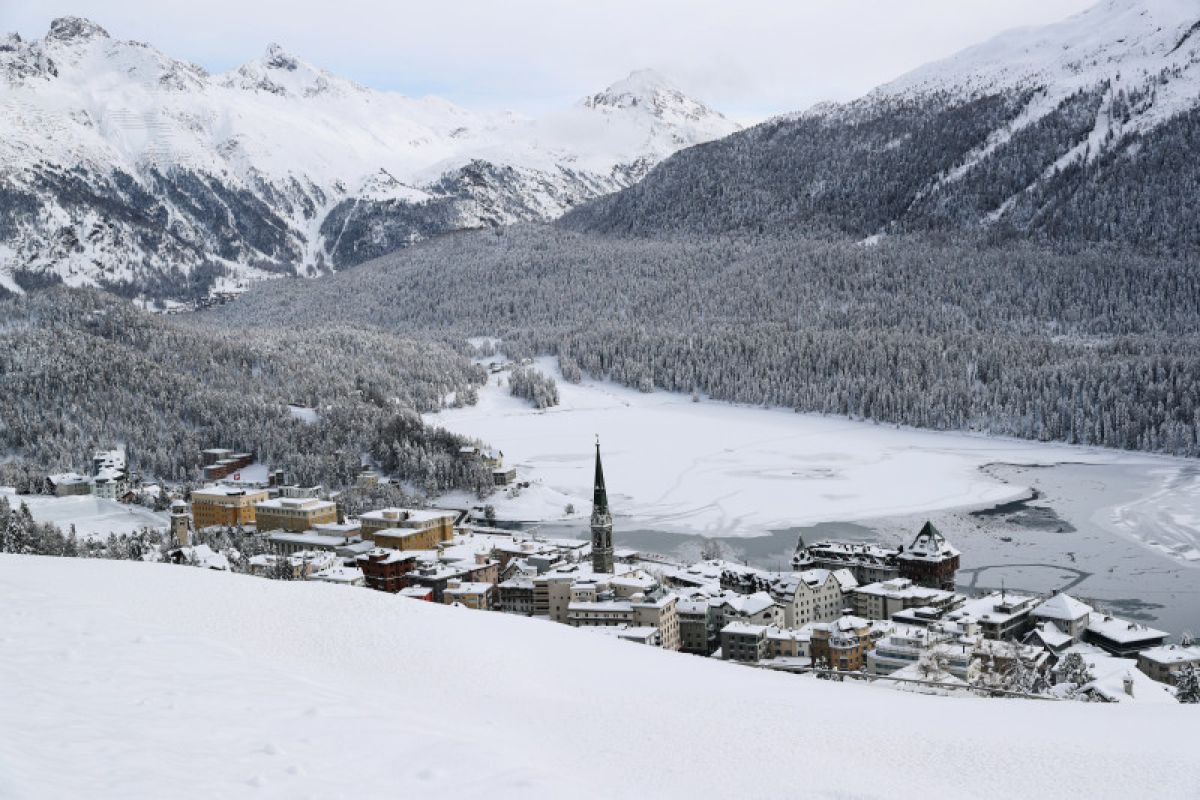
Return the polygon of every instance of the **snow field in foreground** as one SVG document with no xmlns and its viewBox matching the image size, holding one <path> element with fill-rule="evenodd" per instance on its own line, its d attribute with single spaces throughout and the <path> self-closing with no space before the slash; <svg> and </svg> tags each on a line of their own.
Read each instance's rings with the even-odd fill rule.
<svg viewBox="0 0 1200 800">
<path fill-rule="evenodd" d="M 922 697 L 854 683 L 833 684 L 650 649 L 547 622 L 431 605 L 366 590 L 311 583 L 285 583 L 171 565 L 0 555 L 0 797 L 122 797 L 725 797 L 1126 797 L 1153 789 L 1156 798 L 1193 797 L 1200 776 L 1191 736 L 1196 721 L 1191 707 L 1086 704 Z"/>
</svg>

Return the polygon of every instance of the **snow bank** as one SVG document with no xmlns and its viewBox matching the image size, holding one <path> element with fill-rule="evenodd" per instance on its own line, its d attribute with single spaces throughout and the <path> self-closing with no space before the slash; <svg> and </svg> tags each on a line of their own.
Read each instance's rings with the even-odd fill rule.
<svg viewBox="0 0 1200 800">
<path fill-rule="evenodd" d="M 505 454 L 505 462 L 517 468 L 519 481 L 533 481 L 532 496 L 492 498 L 499 519 L 520 521 L 559 520 L 568 502 L 579 511 L 591 510 L 593 437 L 601 437 L 610 501 L 625 525 L 663 531 L 728 536 L 761 534 L 768 530 L 829 521 L 852 521 L 995 504 L 1027 496 L 1028 487 L 1003 483 L 978 471 L 980 466 L 994 462 L 1045 464 L 1064 462 L 1161 464 L 1172 460 L 1108 450 L 1077 448 L 958 433 L 922 431 L 708 401 L 694 403 L 687 396 L 662 392 L 646 394 L 605 382 L 565 383 L 551 359 L 540 359 L 537 368 L 558 379 L 561 405 L 544 411 L 535 410 L 492 379 L 476 405 L 425 416 L 429 423 L 488 442 Z"/>
<path fill-rule="evenodd" d="M 294 797 L 298 796 L 489 797 L 1033 797 L 1063 794 L 1092 798 L 1137 796 L 1152 778 L 1156 798 L 1193 797 L 1200 773 L 1190 735 L 1195 719 L 1190 707 L 1087 704 L 922 697 L 851 683 L 833 684 L 651 649 L 536 620 L 443 607 L 364 590 L 310 583 L 285 583 L 161 564 L 0 556 L 0 797 Z"/>
</svg>

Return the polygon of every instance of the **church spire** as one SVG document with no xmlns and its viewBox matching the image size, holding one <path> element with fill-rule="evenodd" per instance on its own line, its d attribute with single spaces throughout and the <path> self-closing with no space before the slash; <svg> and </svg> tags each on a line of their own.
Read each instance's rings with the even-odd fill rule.
<svg viewBox="0 0 1200 800">
<path fill-rule="evenodd" d="M 600 452 L 600 445 L 597 437 L 596 445 L 594 488 L 594 512 L 599 512 L 608 513 L 608 503 L 605 483 Z"/>
<path fill-rule="evenodd" d="M 597 437 L 596 448 L 594 488 L 594 503 L 591 518 L 592 548 L 592 563 L 594 573 L 614 573 L 612 537 L 612 518 L 609 509 L 606 489 L 601 460 L 599 442 Z"/>
</svg>

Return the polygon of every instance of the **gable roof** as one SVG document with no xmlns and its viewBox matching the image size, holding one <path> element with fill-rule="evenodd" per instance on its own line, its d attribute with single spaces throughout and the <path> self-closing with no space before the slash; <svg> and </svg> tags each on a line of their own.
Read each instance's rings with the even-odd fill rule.
<svg viewBox="0 0 1200 800">
<path fill-rule="evenodd" d="M 1058 620 L 1074 621 L 1086 616 L 1094 610 L 1089 606 L 1064 593 L 1058 593 L 1034 608 L 1032 612 L 1034 616 Z"/>
</svg>

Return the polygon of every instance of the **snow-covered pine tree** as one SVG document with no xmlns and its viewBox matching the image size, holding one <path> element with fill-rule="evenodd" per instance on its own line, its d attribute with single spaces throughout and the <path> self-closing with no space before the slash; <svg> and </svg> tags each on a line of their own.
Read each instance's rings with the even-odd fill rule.
<svg viewBox="0 0 1200 800">
<path fill-rule="evenodd" d="M 1189 704 L 1200 704 L 1200 668 L 1189 663 L 1181 669 L 1176 678 L 1176 698 L 1180 703 Z"/>
</svg>

